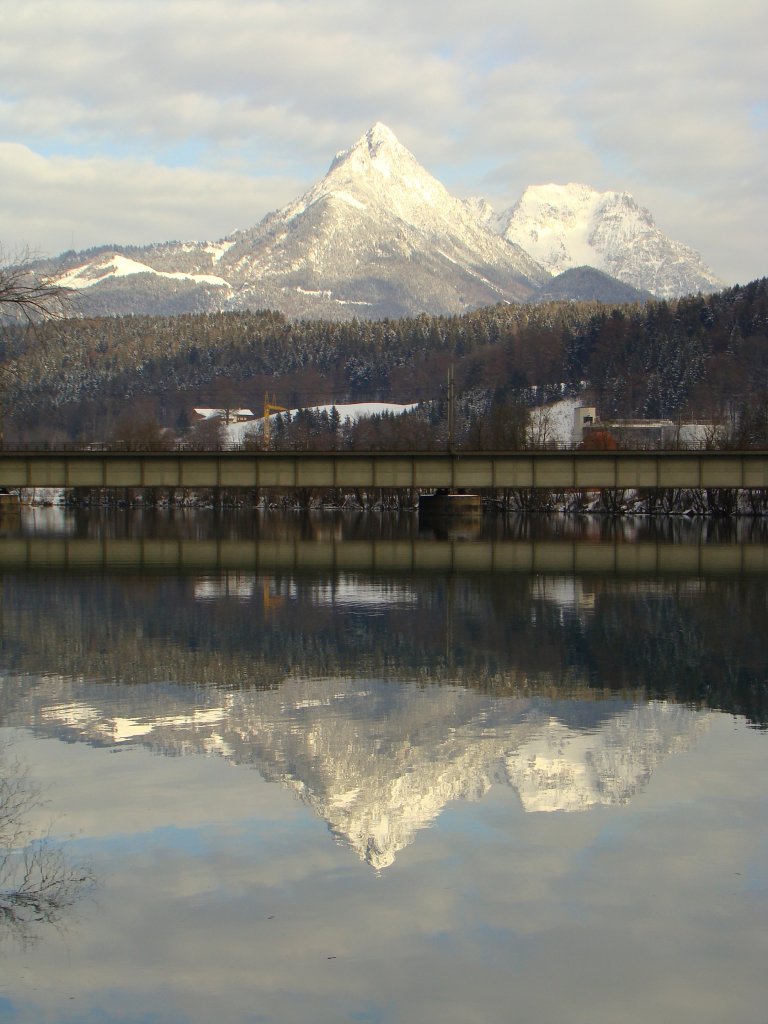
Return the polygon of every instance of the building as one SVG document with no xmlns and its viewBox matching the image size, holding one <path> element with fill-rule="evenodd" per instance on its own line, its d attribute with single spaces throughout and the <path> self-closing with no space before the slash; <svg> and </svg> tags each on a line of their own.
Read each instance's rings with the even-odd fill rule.
<svg viewBox="0 0 768 1024">
<path fill-rule="evenodd" d="M 246 422 L 255 419 L 255 415 L 252 410 L 243 408 L 195 408 L 194 412 L 200 421 L 215 419 L 219 419 L 225 424 Z"/>
<path fill-rule="evenodd" d="M 581 445 L 590 434 L 609 435 L 618 446 L 631 449 L 652 449 L 668 447 L 699 448 L 710 446 L 712 442 L 723 438 L 724 428 L 709 422 L 681 423 L 668 419 L 599 419 L 595 406 L 579 406 L 574 411 L 574 427 L 573 440 L 574 446 Z"/>
</svg>

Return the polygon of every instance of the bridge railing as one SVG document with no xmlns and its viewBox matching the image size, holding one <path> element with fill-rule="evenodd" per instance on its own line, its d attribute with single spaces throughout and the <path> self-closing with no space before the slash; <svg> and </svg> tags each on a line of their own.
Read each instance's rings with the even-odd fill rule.
<svg viewBox="0 0 768 1024">
<path fill-rule="evenodd" d="M 181 454 L 188 453 L 217 454 L 229 452 L 273 456 L 292 454 L 323 457 L 351 455 L 388 454 L 397 455 L 420 454 L 470 456 L 556 452 L 583 452 L 590 455 L 613 454 L 620 452 L 631 452 L 768 451 L 766 445 L 733 446 L 700 442 L 638 446 L 620 446 L 614 449 L 586 448 L 580 445 L 553 443 L 501 449 L 482 449 L 434 447 L 411 447 L 402 449 L 375 447 L 363 449 L 342 447 L 326 449 L 291 447 L 263 449 L 248 443 L 197 444 L 189 442 L 131 442 L 113 441 L 92 443 L 49 441 L 0 442 L 0 455 L 18 453 L 142 453 Z"/>
</svg>

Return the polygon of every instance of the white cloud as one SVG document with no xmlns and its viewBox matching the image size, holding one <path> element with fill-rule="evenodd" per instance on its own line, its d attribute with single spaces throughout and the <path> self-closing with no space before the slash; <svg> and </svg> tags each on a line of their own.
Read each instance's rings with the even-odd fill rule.
<svg viewBox="0 0 768 1024">
<path fill-rule="evenodd" d="M 661 227 L 699 249 L 722 277 L 745 280 L 765 273 L 762 239 L 768 222 L 763 180 L 768 153 L 764 51 L 768 14 L 762 1 L 733 0 L 727 10 L 686 1 L 632 0 L 620 5 L 601 0 L 566 6 L 556 0 L 527 0 L 512 7 L 501 0 L 479 0 L 471 6 L 395 0 L 192 1 L 72 0 L 66 4 L 30 0 L 5 13 L 0 48 L 0 138 L 5 140 L 2 168 L 11 178 L 0 199 L 3 242 L 22 240 L 49 250 L 104 241 L 143 241 L 221 235 L 233 227 L 254 222 L 319 177 L 337 149 L 350 145 L 373 121 L 384 120 L 432 173 L 463 194 L 487 192 L 497 206 L 513 202 L 531 182 L 581 180 L 599 188 L 627 189 L 652 210 Z"/>
<path fill-rule="evenodd" d="M 150 161 L 62 157 L 44 158 L 22 145 L 0 143 L 0 178 L 3 182 L 2 244 L 8 250 L 28 247 L 42 254 L 52 254 L 70 248 L 81 249 L 108 243 L 139 244 L 165 240 L 218 239 L 232 230 L 253 224 L 269 209 L 289 200 L 305 184 L 294 180 L 251 177 L 233 171 L 162 167 Z"/>
</svg>

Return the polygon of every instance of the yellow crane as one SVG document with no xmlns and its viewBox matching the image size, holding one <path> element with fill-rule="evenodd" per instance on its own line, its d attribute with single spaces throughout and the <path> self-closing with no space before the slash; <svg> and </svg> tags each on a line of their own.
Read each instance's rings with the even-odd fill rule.
<svg viewBox="0 0 768 1024">
<path fill-rule="evenodd" d="M 263 411 L 263 427 L 264 447 L 269 448 L 271 437 L 271 415 L 275 413 L 288 411 L 287 408 L 275 403 L 274 394 L 265 393 Z"/>
</svg>

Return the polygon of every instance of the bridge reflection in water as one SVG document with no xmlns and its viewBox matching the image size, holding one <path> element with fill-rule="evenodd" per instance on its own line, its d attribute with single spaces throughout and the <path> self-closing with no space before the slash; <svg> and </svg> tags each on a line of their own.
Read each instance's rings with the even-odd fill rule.
<svg viewBox="0 0 768 1024">
<path fill-rule="evenodd" d="M 0 569 L 43 567 L 73 568 L 217 570 L 237 569 L 261 571 L 298 570 L 390 572 L 449 571 L 499 573 L 554 573 L 740 575 L 768 574 L 768 543 L 695 543 L 553 539 L 524 541 L 508 540 L 310 539 L 157 539 L 153 538 L 89 539 L 15 536 L 0 538 Z"/>
</svg>

